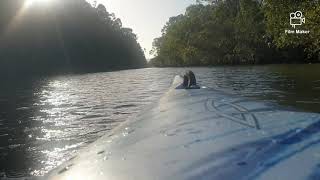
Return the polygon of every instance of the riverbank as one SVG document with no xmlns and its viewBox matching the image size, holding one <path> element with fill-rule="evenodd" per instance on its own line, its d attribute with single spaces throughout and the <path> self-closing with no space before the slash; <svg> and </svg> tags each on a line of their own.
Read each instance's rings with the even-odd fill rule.
<svg viewBox="0 0 320 180">
<path fill-rule="evenodd" d="M 252 66 L 267 66 L 286 65 L 302 65 L 300 66 L 309 65 L 318 65 L 320 64 L 320 60 L 319 58 L 319 62 L 314 62 L 304 63 L 300 62 L 284 63 L 276 63 L 258 64 L 245 64 L 247 63 L 241 64 L 224 64 L 206 65 L 189 65 L 173 66 L 175 65 L 169 66 L 155 64 L 150 60 L 147 65 L 148 68 L 195 68 L 206 68 L 223 67 L 230 67 L 235 66 L 233 67 Z"/>
</svg>

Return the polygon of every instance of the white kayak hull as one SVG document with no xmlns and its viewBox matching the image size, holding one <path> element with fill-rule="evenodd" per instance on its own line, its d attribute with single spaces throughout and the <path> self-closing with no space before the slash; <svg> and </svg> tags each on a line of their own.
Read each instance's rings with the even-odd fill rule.
<svg viewBox="0 0 320 180">
<path fill-rule="evenodd" d="M 213 180 L 244 179 L 261 179 L 265 180 L 282 179 L 320 179 L 320 114 L 315 114 L 281 109 L 275 105 L 246 99 L 207 88 L 195 89 L 174 89 L 181 80 L 176 78 L 171 89 L 156 103 L 137 116 L 118 127 L 83 150 L 76 156 L 47 175 L 45 179 L 60 180 L 66 180 L 73 179 L 78 180 L 101 179 L 122 180 L 135 179 L 139 180 L 164 179 L 190 180 L 207 179 Z"/>
</svg>

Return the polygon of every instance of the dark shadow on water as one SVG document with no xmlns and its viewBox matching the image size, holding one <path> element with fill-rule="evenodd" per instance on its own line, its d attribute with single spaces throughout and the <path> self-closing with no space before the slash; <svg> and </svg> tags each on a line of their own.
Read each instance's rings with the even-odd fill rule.
<svg viewBox="0 0 320 180">
<path fill-rule="evenodd" d="M 22 177 L 28 175 L 30 172 L 29 168 L 36 163 L 33 159 L 34 157 L 27 156 L 33 148 L 29 146 L 33 140 L 34 141 L 33 137 L 28 133 L 28 129 L 41 126 L 41 122 L 33 120 L 34 112 L 37 110 L 34 104 L 37 100 L 36 94 L 37 90 L 41 85 L 39 80 L 33 79 L 20 79 L 22 80 L 13 79 L 9 81 L 2 81 L 0 92 L 0 172 L 6 172 L 6 177 Z M 41 129 L 39 129 L 37 133 L 41 133 Z"/>
</svg>

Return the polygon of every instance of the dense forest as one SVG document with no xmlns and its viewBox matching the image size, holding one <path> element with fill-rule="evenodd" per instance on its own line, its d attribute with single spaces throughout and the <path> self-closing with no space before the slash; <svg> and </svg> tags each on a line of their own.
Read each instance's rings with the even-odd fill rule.
<svg viewBox="0 0 320 180">
<path fill-rule="evenodd" d="M 197 4 L 189 6 L 186 10 L 185 14 L 171 17 L 162 30 L 162 36 L 154 40 L 151 53 L 156 56 L 149 63 L 154 66 L 201 66 L 223 64 L 255 64 L 278 63 L 295 63 L 300 62 L 305 63 L 320 62 L 320 0 L 264 0 L 260 1 L 256 0 L 198 0 Z M 302 11 L 305 18 L 305 24 L 296 28 L 310 31 L 310 34 L 291 34 L 285 33 L 285 29 L 295 30 L 290 24 L 290 13 L 298 11 Z"/>
<path fill-rule="evenodd" d="M 137 38 L 131 29 L 122 27 L 121 20 L 116 18 L 114 14 L 109 13 L 103 5 L 92 5 L 84 0 L 55 0 L 47 1 L 7 0 L 0 0 L 0 73 L 1 77 L 18 77 L 39 74 L 78 72 L 89 72 L 104 71 L 112 69 L 123 69 L 144 67 L 146 63 L 144 53 L 137 42 Z"/>
</svg>

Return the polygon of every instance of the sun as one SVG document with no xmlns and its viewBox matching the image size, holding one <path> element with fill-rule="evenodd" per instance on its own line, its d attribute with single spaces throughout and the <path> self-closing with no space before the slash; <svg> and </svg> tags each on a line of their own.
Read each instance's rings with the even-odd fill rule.
<svg viewBox="0 0 320 180">
<path fill-rule="evenodd" d="M 29 7 L 36 3 L 45 3 L 46 4 L 52 0 L 25 0 L 25 6 L 28 7 Z"/>
</svg>

